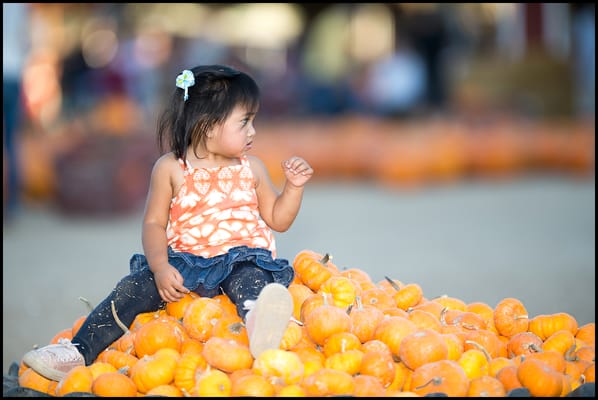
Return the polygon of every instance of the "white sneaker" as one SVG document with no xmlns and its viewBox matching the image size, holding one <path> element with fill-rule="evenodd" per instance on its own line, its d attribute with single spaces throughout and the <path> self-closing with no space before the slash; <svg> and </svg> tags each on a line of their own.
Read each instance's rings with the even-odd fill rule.
<svg viewBox="0 0 598 400">
<path fill-rule="evenodd" d="M 67 339 L 61 338 L 57 344 L 51 344 L 44 347 L 27 352 L 23 357 L 22 361 L 38 373 L 50 380 L 59 381 L 73 368 L 80 365 L 85 365 L 84 357 L 80 354 L 75 345 Z"/>
<path fill-rule="evenodd" d="M 278 349 L 285 331 L 292 316 L 293 308 L 293 302 L 291 294 L 285 286 L 277 283 L 272 283 L 267 285 L 263 288 L 255 302 L 246 302 L 250 309 L 246 316 L 246 321 L 245 323 L 248 335 L 250 351 L 255 359 L 264 351 L 268 349 Z"/>
</svg>

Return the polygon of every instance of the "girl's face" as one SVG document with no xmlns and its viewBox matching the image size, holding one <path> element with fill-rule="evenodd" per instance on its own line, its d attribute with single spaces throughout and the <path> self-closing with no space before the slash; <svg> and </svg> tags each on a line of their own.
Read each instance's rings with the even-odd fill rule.
<svg viewBox="0 0 598 400">
<path fill-rule="evenodd" d="M 251 147 L 256 132 L 253 126 L 253 122 L 255 117 L 255 113 L 247 111 L 245 107 L 241 106 L 236 106 L 222 125 L 216 126 L 213 131 L 213 135 L 209 135 L 206 145 L 209 152 L 229 158 L 239 157 L 248 151 Z"/>
</svg>

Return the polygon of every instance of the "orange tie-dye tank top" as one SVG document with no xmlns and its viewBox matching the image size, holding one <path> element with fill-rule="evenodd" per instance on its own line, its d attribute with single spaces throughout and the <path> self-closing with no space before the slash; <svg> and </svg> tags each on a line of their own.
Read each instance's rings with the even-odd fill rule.
<svg viewBox="0 0 598 400">
<path fill-rule="evenodd" d="M 272 257 L 276 257 L 274 234 L 259 215 L 255 182 L 247 157 L 242 156 L 240 165 L 210 168 L 195 168 L 181 159 L 178 159 L 184 171 L 184 183 L 177 195 L 172 199 L 167 230 L 168 245 L 175 251 L 187 252 L 207 258 L 227 253 L 231 248 L 244 245 L 253 248 L 264 248 L 271 251 Z"/>
</svg>

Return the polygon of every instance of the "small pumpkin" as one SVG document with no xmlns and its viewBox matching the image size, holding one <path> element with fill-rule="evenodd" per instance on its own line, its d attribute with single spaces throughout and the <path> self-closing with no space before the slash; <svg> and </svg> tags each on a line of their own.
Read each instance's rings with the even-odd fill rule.
<svg viewBox="0 0 598 400">
<path fill-rule="evenodd" d="M 560 330 L 569 330 L 572 334 L 576 334 L 578 329 L 578 323 L 574 317 L 567 313 L 560 312 L 558 313 L 550 314 L 548 315 L 544 314 L 536 316 L 529 321 L 529 331 L 534 333 L 544 341 L 554 333 Z"/>
<path fill-rule="evenodd" d="M 503 385 L 497 378 L 490 376 L 486 375 L 482 375 L 471 380 L 468 388 L 467 397 L 505 397 L 506 393 L 505 389 Z"/>
<path fill-rule="evenodd" d="M 444 393 L 450 397 L 465 397 L 469 386 L 469 380 L 462 368 L 456 361 L 448 360 L 441 360 L 425 364 L 413 371 L 409 390 L 414 392 L 421 396 L 431 393 Z"/>
<path fill-rule="evenodd" d="M 339 274 L 338 267 L 330 261 L 332 257 L 328 254 L 323 255 L 311 250 L 303 250 L 298 252 L 293 261 L 293 266 L 296 273 L 304 284 L 314 291 L 317 291 L 323 283 L 331 277 Z"/>
<path fill-rule="evenodd" d="M 374 338 L 383 342 L 388 346 L 393 355 L 399 357 L 399 352 L 401 341 L 408 335 L 418 330 L 415 324 L 407 318 L 396 316 L 391 316 L 383 319 L 378 325 L 374 334 Z"/>
<path fill-rule="evenodd" d="M 546 364 L 539 360 L 531 358 L 525 358 L 517 368 L 517 376 L 522 385 L 529 390 L 531 395 L 535 397 L 559 397 L 562 391 L 563 384 L 561 375 Z"/>
<path fill-rule="evenodd" d="M 70 370 L 58 383 L 55 390 L 56 395 L 61 397 L 70 393 L 79 392 L 92 393 L 92 387 L 93 377 L 89 369 L 85 366 L 79 365 Z"/>
<path fill-rule="evenodd" d="M 208 367 L 208 368 L 198 373 L 197 375 L 195 387 L 191 394 L 192 396 L 203 397 L 230 397 L 232 390 L 232 383 L 229 375 L 224 372 L 214 368 Z"/>
<path fill-rule="evenodd" d="M 524 332 L 528 330 L 529 322 L 529 318 L 527 310 L 521 301 L 515 298 L 504 298 L 496 305 L 494 313 L 494 324 L 498 332 L 503 336 L 510 337 L 518 333 Z"/>
<path fill-rule="evenodd" d="M 91 389 L 93 394 L 103 397 L 137 397 L 137 388 L 133 380 L 126 375 L 120 372 L 108 372 L 98 376 L 93 381 Z"/>
<path fill-rule="evenodd" d="M 226 372 L 230 373 L 236 370 L 250 368 L 253 363 L 253 358 L 248 346 L 232 339 L 227 339 L 217 336 L 213 336 L 205 342 L 202 354 L 206 361 L 212 366 Z"/>
<path fill-rule="evenodd" d="M 242 396 L 245 397 L 273 397 L 275 393 L 275 389 L 274 386 L 266 377 L 252 373 L 250 373 L 233 380 L 231 379 L 232 384 L 231 387 L 231 396 L 236 397 Z"/>
<path fill-rule="evenodd" d="M 362 360 L 359 370 L 360 374 L 373 376 L 379 379 L 384 387 L 388 387 L 394 380 L 396 376 L 396 364 L 393 359 L 392 355 L 387 352 L 381 351 L 365 351 Z"/>
<path fill-rule="evenodd" d="M 362 344 L 374 338 L 375 330 L 378 324 L 384 317 L 383 311 L 374 306 L 362 304 L 360 296 L 356 296 L 356 306 L 351 309 L 349 314 L 351 322 L 350 327 L 350 332 L 354 334 L 359 339 Z"/>
<path fill-rule="evenodd" d="M 225 311 L 223 307 L 218 301 L 208 297 L 200 297 L 195 299 L 187 306 L 183 319 L 183 326 L 188 335 L 202 342 L 204 342 L 212 336 L 214 324 L 224 315 Z"/>
<path fill-rule="evenodd" d="M 340 396 L 352 396 L 355 391 L 355 383 L 352 375 L 346 372 L 327 368 L 323 368 L 304 378 L 302 386 L 308 396 L 317 397 Z"/>
<path fill-rule="evenodd" d="M 294 352 L 278 349 L 267 349 L 260 354 L 255 360 L 253 364 L 253 368 L 257 374 L 269 378 L 288 384 L 294 384 L 300 382 L 304 375 L 304 367 L 298 354 Z"/>
<path fill-rule="evenodd" d="M 317 344 L 322 346 L 329 337 L 336 333 L 350 330 L 351 321 L 349 315 L 342 309 L 333 305 L 327 304 L 325 299 L 325 303 L 313 309 L 305 318 L 303 322 L 306 330 L 310 338 Z"/>
<path fill-rule="evenodd" d="M 427 363 L 447 359 L 448 355 L 448 347 L 440 332 L 435 330 L 424 328 L 410 334 L 404 337 L 400 345 L 399 352 L 399 358 L 406 366 L 413 370 Z"/>
<path fill-rule="evenodd" d="M 357 374 L 360 370 L 364 356 L 364 353 L 360 350 L 355 349 L 351 349 L 346 351 L 333 353 L 325 359 L 324 368 L 327 368 L 346 372 L 352 375 Z"/>
</svg>

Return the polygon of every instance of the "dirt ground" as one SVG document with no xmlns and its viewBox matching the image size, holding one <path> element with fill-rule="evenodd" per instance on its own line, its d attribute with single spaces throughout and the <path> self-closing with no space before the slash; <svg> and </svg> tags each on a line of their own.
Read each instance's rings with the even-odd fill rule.
<svg viewBox="0 0 598 400">
<path fill-rule="evenodd" d="M 595 180 L 536 177 L 504 182 L 473 182 L 411 190 L 383 187 L 367 183 L 312 183 L 305 191 L 303 208 L 289 232 L 277 235 L 278 256 L 292 260 L 302 248 L 332 254 L 334 263 L 341 268 L 358 268 L 368 272 L 375 282 L 389 276 L 405 283 L 419 283 L 428 299 L 445 294 L 468 302 L 481 301 L 494 307 L 502 298 L 513 297 L 521 300 L 531 316 L 561 312 L 571 313 L 581 325 L 595 320 Z M 99 303 L 127 271 L 130 256 L 140 251 L 141 210 L 130 215 L 109 217 L 65 217 L 48 206 L 24 207 L 12 220 L 3 224 L 3 370 L 34 346 L 47 344 L 57 332 L 72 325 L 79 316 L 88 313 L 87 307 L 78 297 L 84 297 L 94 305 Z"/>
</svg>

